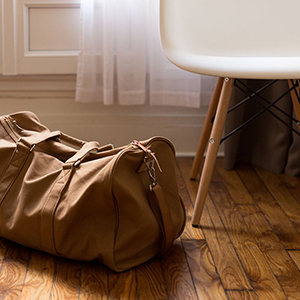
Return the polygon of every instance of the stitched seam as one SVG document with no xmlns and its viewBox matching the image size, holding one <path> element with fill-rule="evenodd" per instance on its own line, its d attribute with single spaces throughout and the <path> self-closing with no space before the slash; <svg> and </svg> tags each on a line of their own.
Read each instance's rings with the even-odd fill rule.
<svg viewBox="0 0 300 300">
<path fill-rule="evenodd" d="M 62 184 L 62 188 L 60 189 L 59 194 L 57 198 L 57 200 L 54 206 L 52 211 L 51 224 L 51 233 L 53 245 L 53 248 L 55 252 L 59 257 L 60 255 L 56 247 L 55 241 L 54 224 L 55 215 L 58 205 L 60 202 L 62 194 L 68 183 L 71 177 L 71 174 L 73 169 L 71 167 L 62 178 L 63 179 L 68 176 L 67 180 Z"/>
</svg>

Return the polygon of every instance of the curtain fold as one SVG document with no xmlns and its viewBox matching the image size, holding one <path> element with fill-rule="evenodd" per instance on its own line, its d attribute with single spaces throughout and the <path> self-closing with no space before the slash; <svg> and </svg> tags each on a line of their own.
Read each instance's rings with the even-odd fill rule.
<svg viewBox="0 0 300 300">
<path fill-rule="evenodd" d="M 116 1 L 116 30 L 115 34 L 116 48 L 116 68 L 118 88 L 118 98 L 120 104 L 129 104 L 133 105 L 145 103 L 146 75 L 146 23 L 147 1 L 135 0 Z"/>
<path fill-rule="evenodd" d="M 255 120 L 233 135 L 229 139 L 225 141 L 225 168 L 230 169 L 234 168 L 235 163 L 240 161 L 250 163 L 276 173 L 285 173 L 291 176 L 300 176 L 300 137 L 266 111 Z M 226 134 L 232 130 L 261 110 L 261 107 L 252 101 L 247 103 L 229 114 L 226 120 Z M 274 85 L 263 92 L 262 96 L 272 101 L 276 99 L 287 91 L 288 85 L 286 80 L 280 80 Z M 293 114 L 293 107 L 290 95 L 286 94 L 276 105 L 291 117 Z M 243 81 L 256 90 L 263 86 L 269 81 L 263 80 L 245 80 Z M 235 104 L 242 100 L 246 95 L 234 87 L 231 105 Z M 298 129 L 295 123 L 291 121 L 290 117 L 280 114 L 282 119 L 296 130 Z M 271 111 L 278 114 L 277 110 L 271 109 Z"/>
<path fill-rule="evenodd" d="M 150 15 L 149 49 L 150 49 L 149 55 L 150 91 L 150 103 L 153 105 L 172 105 L 177 106 L 200 107 L 200 92 L 201 84 L 200 75 L 195 74 L 182 70 L 180 70 L 167 60 L 162 51 L 159 36 L 159 1 L 155 0 L 150 0 L 150 5 L 149 9 Z"/>
<path fill-rule="evenodd" d="M 81 4 L 81 21 L 82 31 L 80 45 L 81 43 L 81 50 L 78 59 L 76 95 L 76 101 L 81 102 L 102 102 L 105 104 L 113 104 L 113 90 L 114 46 L 114 37 L 109 33 L 114 32 L 114 12 L 112 4 L 115 0 L 106 1 L 104 0 L 84 0 Z"/>
<path fill-rule="evenodd" d="M 200 107 L 201 95 L 206 87 L 201 87 L 201 76 L 184 71 L 176 67 L 164 57 L 159 38 L 159 0 L 81 0 L 81 19 L 82 23 L 81 46 L 78 62 L 76 97 L 76 102 L 102 102 L 107 105 L 112 104 L 117 100 L 120 105 L 133 105 L 149 103 L 151 105 L 164 105 L 194 107 Z M 206 88 L 211 91 L 211 85 Z"/>
</svg>

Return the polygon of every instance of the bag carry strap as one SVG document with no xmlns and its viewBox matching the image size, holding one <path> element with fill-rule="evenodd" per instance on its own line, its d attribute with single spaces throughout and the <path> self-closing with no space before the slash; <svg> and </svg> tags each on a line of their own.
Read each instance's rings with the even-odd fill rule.
<svg viewBox="0 0 300 300">
<path fill-rule="evenodd" d="M 86 145 L 87 141 L 84 141 L 71 136 L 62 132 L 60 132 L 60 140 L 61 140 L 67 143 L 76 147 L 81 148 L 85 143 Z"/>
<path fill-rule="evenodd" d="M 95 141 L 90 141 L 92 142 L 88 142 L 82 146 L 80 150 L 74 155 L 67 160 L 66 163 L 72 163 L 75 165 L 73 166 L 78 166 L 85 157 L 89 155 L 92 151 L 98 151 L 100 147 L 99 143 Z"/>
<path fill-rule="evenodd" d="M 93 151 L 99 152 L 114 148 L 112 144 L 105 145 L 101 147 L 97 141 L 86 142 L 82 140 L 78 139 L 66 134 L 59 131 L 54 131 L 52 132 L 44 132 L 31 136 L 23 137 L 19 139 L 27 146 L 32 149 L 36 145 L 49 139 L 56 137 L 65 142 L 69 144 L 80 148 L 75 154 L 66 161 L 66 163 L 73 163 L 76 167 L 81 163 L 83 159 L 89 155 Z"/>
<path fill-rule="evenodd" d="M 163 248 L 161 253 L 165 252 L 172 246 L 175 236 L 175 232 L 170 213 L 168 206 L 166 202 L 163 190 L 159 184 L 156 184 L 149 192 L 149 200 L 150 206 L 157 220 L 162 233 L 163 239 Z"/>
<path fill-rule="evenodd" d="M 51 131 L 48 132 L 42 132 L 35 135 L 30 136 L 26 137 L 22 137 L 22 140 L 25 141 L 25 145 L 26 144 L 31 147 L 31 146 L 42 142 L 55 137 L 59 138 L 60 140 L 65 142 L 76 147 L 80 148 L 88 142 L 73 137 L 64 133 L 60 131 L 56 131 L 50 132 Z"/>
<path fill-rule="evenodd" d="M 60 131 L 54 131 L 52 132 L 44 132 L 34 135 L 26 137 L 21 137 L 20 140 L 21 141 L 26 145 L 30 147 L 32 147 L 35 145 L 45 141 L 52 138 L 56 137 L 60 137 L 61 133 Z"/>
</svg>

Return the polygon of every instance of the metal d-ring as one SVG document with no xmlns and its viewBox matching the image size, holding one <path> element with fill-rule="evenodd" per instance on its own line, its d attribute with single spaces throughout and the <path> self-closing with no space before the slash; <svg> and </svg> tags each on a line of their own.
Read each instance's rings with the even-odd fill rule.
<svg viewBox="0 0 300 300">
<path fill-rule="evenodd" d="M 147 167 L 147 169 L 151 184 L 150 185 L 150 190 L 152 190 L 157 184 L 156 179 L 155 164 L 155 160 L 153 159 L 147 160 L 145 157 L 144 161 Z"/>
</svg>

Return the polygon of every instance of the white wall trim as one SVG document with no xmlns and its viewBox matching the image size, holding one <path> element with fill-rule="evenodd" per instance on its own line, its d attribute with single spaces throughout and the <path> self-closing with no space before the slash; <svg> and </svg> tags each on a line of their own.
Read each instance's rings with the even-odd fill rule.
<svg viewBox="0 0 300 300">
<path fill-rule="evenodd" d="M 75 92 L 76 86 L 76 75 L 39 75 L 23 76 L 17 75 L 19 76 L 0 76 L 0 92 L 9 91 L 13 92 L 24 91 L 32 92 L 37 91 L 71 91 Z"/>
<path fill-rule="evenodd" d="M 16 27 L 17 29 L 16 20 L 16 0 L 2 0 L 2 73 L 5 75 L 13 75 L 17 74 L 17 36 Z"/>
<path fill-rule="evenodd" d="M 31 50 L 29 45 L 30 35 L 30 22 L 29 15 L 30 9 L 71 9 L 73 8 L 80 9 L 80 3 L 70 3 L 69 4 L 63 3 L 58 3 L 54 4 L 48 3 L 25 3 L 23 7 L 24 20 L 23 24 L 24 28 L 23 27 L 24 35 L 24 47 L 25 57 L 54 57 L 58 56 L 77 57 L 79 53 L 79 49 L 61 50 Z"/>
<path fill-rule="evenodd" d="M 77 68 L 77 59 L 79 52 L 78 47 L 75 49 L 56 49 L 54 44 L 50 50 L 44 49 L 41 51 L 32 51 L 29 49 L 30 29 L 30 24 L 28 14 L 30 8 L 39 8 L 52 10 L 54 8 L 63 9 L 69 9 L 80 8 L 80 0 L 3 0 L 0 1 L 1 19 L 1 28 L 0 51 L 1 57 L 0 70 L 2 75 L 15 75 L 20 74 L 24 75 L 31 74 L 76 74 Z M 74 14 L 67 14 L 71 19 L 66 19 L 68 23 L 78 24 L 78 26 L 70 26 L 70 30 L 74 30 L 73 34 L 80 34 L 79 29 L 80 20 L 79 13 Z M 57 40 L 53 39 L 53 44 Z M 42 23 L 40 28 L 44 27 Z M 65 17 L 61 17 L 63 21 Z M 62 41 L 67 40 L 62 38 Z"/>
</svg>

